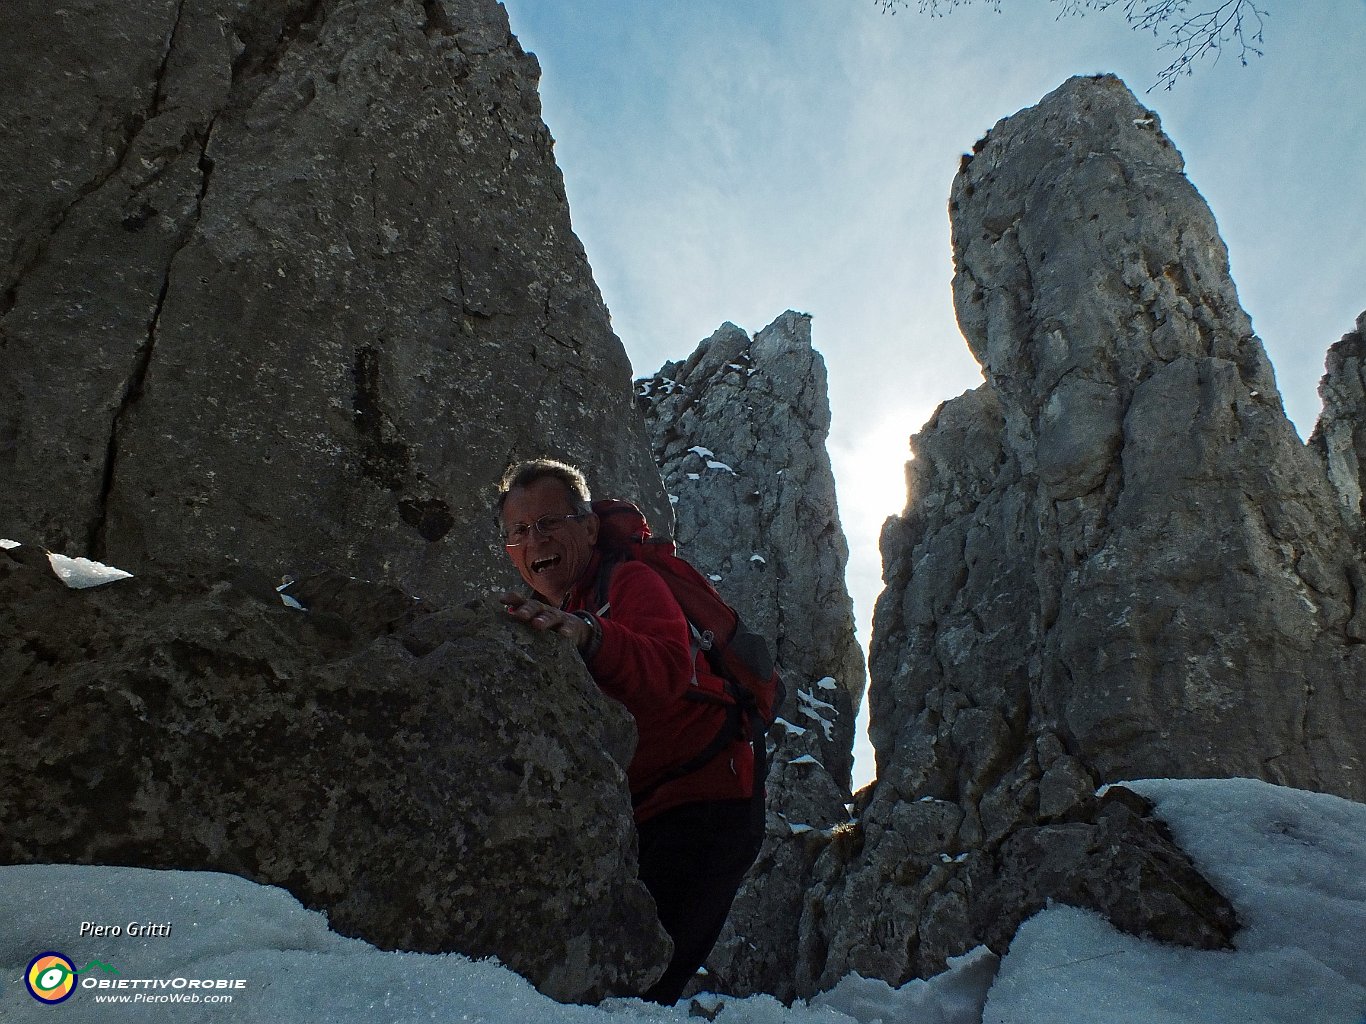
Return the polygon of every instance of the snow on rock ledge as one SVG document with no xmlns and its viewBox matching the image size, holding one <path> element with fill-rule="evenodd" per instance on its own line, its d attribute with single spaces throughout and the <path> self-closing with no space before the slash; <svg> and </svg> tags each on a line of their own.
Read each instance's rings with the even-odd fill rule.
<svg viewBox="0 0 1366 1024">
<path fill-rule="evenodd" d="M 81 557 L 71 557 L 49 552 L 48 557 L 53 571 L 68 589 L 86 589 L 100 586 L 123 579 L 132 578 L 133 574 L 121 569 Z"/>
</svg>

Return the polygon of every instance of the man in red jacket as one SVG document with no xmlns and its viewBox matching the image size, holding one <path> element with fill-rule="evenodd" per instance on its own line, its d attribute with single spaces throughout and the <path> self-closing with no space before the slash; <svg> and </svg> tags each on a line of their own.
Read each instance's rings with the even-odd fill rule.
<svg viewBox="0 0 1366 1024">
<path fill-rule="evenodd" d="M 688 621 L 662 578 L 648 565 L 627 561 L 610 570 L 606 610 L 596 608 L 602 557 L 595 545 L 599 525 L 582 472 L 549 459 L 515 465 L 503 477 L 498 507 L 506 548 L 513 563 L 536 596 L 503 593 L 499 596 L 513 618 L 536 630 L 553 630 L 573 640 L 602 692 L 622 703 L 636 720 L 639 741 L 628 771 L 638 833 L 640 877 L 655 899 L 661 923 L 675 943 L 673 957 L 664 974 L 642 997 L 672 1005 L 711 951 L 746 871 L 756 857 L 762 836 L 756 833 L 753 809 L 753 748 L 740 736 L 701 768 L 679 776 L 675 770 L 705 749 L 725 723 L 725 708 L 686 698 L 688 691 L 713 675 L 702 653 L 694 655 Z"/>
</svg>

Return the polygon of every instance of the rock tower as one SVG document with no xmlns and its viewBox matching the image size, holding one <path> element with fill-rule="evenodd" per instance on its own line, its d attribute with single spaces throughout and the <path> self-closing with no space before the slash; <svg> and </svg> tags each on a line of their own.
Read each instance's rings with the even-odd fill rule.
<svg viewBox="0 0 1366 1024">
<path fill-rule="evenodd" d="M 738 896 L 725 932 L 708 962 L 711 986 L 734 993 L 767 992 L 792 997 L 791 961 L 815 856 L 832 829 L 847 822 L 855 718 L 865 683 L 863 656 L 855 640 L 851 600 L 843 582 L 848 551 L 838 515 L 832 471 L 825 444 L 831 422 L 824 359 L 812 348 L 810 317 L 790 310 L 754 336 L 727 322 L 684 361 L 669 363 L 636 385 L 656 457 L 675 507 L 679 547 L 715 584 L 757 632 L 775 641 L 778 666 L 789 692 L 782 719 L 769 738 L 774 751 L 768 785 L 768 834 L 750 878 Z"/>
<path fill-rule="evenodd" d="M 1097 785 L 1129 778 L 1245 776 L 1366 799 L 1366 740 L 1357 725 L 1366 706 L 1366 606 L 1360 533 L 1342 515 L 1353 427 L 1330 420 L 1325 432 L 1335 482 L 1286 419 L 1267 358 L 1238 302 L 1214 220 L 1157 120 L 1115 77 L 1071 79 L 1035 107 L 999 122 L 965 159 L 951 194 L 958 321 L 988 380 L 981 388 L 944 404 L 912 442 L 908 507 L 882 534 L 886 589 L 877 605 L 870 662 L 872 730 L 879 775 L 854 837 L 822 855 L 813 901 L 827 910 L 802 922 L 812 986 L 828 985 L 852 970 L 896 983 L 943 969 L 944 959 L 985 940 L 1002 947 L 1020 921 L 1050 897 L 1094 907 L 1127 929 L 1207 946 L 1228 940 L 1228 908 L 1185 868 L 1139 805 L 1093 798 Z M 1349 396 L 1353 371 L 1334 376 L 1329 392 Z M 1355 357 L 1349 344 L 1335 362 L 1347 368 Z"/>
</svg>

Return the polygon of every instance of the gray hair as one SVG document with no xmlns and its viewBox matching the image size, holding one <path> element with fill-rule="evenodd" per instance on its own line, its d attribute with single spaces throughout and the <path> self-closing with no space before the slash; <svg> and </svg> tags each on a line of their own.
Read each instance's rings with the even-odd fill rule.
<svg viewBox="0 0 1366 1024">
<path fill-rule="evenodd" d="M 549 458 L 539 458 L 514 464 L 507 469 L 500 481 L 496 509 L 500 515 L 506 500 L 511 491 L 530 486 L 540 480 L 549 478 L 557 480 L 564 486 L 567 495 L 576 512 L 582 514 L 591 513 L 591 494 L 586 478 L 581 470 L 569 464 Z"/>
</svg>

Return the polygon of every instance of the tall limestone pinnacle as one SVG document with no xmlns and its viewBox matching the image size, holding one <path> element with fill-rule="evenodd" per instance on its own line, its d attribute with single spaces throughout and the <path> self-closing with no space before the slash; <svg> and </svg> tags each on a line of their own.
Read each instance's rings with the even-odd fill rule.
<svg viewBox="0 0 1366 1024">
<path fill-rule="evenodd" d="M 810 318 L 789 310 L 753 337 L 731 323 L 724 324 L 685 361 L 668 363 L 652 377 L 637 382 L 640 403 L 668 491 L 674 501 L 680 551 L 714 579 L 718 588 L 756 631 L 776 641 L 777 662 L 789 693 L 780 721 L 769 738 L 776 743 L 768 782 L 768 837 L 708 965 L 711 985 L 732 992 L 792 995 L 791 964 L 811 866 L 825 832 L 847 820 L 854 726 L 865 678 L 862 652 L 855 642 L 851 600 L 843 582 L 848 553 L 837 511 L 833 476 L 825 444 L 830 424 L 825 365 L 811 343 Z"/>
<path fill-rule="evenodd" d="M 872 729 L 879 774 L 855 841 L 822 856 L 811 901 L 841 910 L 802 922 L 814 985 L 829 984 L 853 969 L 895 983 L 942 969 L 946 958 L 986 940 L 1000 951 L 1019 922 L 1051 897 L 1097 909 L 1126 929 L 1208 947 L 1228 941 L 1230 912 L 1149 823 L 1140 806 L 1091 796 L 1099 784 L 1131 778 L 1247 776 L 1366 800 L 1366 574 L 1359 523 L 1348 523 L 1323 463 L 1286 420 L 1267 357 L 1239 305 L 1215 222 L 1158 122 L 1115 77 L 1073 78 L 1036 105 L 998 123 L 965 160 L 952 189 L 955 306 L 967 343 L 982 364 L 988 383 L 943 405 L 912 443 L 907 511 L 883 530 L 885 590 L 877 605 L 870 661 Z M 1348 426 L 1331 427 L 1339 465 L 1346 466 Z"/>
<path fill-rule="evenodd" d="M 245 0 L 100 2 L 59 9 L 35 0 L 17 0 L 0 11 L 0 83 L 7 98 L 0 128 L 0 406 L 0 532 L 137 569 L 148 562 L 186 567 L 230 558 L 288 571 L 329 564 L 444 601 L 489 584 L 504 571 L 488 513 L 494 482 L 511 459 L 547 454 L 592 463 L 597 480 L 639 496 L 658 517 L 668 512 L 646 443 L 630 412 L 630 371 L 575 236 L 536 91 L 539 67 L 510 34 L 505 11 L 493 0 Z"/>
</svg>

